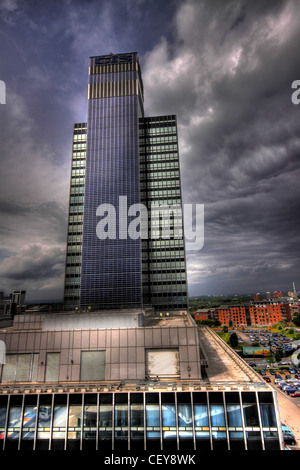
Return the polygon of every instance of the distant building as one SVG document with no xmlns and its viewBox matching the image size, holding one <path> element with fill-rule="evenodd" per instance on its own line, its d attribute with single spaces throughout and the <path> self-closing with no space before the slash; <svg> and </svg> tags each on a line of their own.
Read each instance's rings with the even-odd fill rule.
<svg viewBox="0 0 300 470">
<path fill-rule="evenodd" d="M 300 304 L 290 304 L 290 307 L 291 315 L 295 314 L 300 312 Z"/>
<path fill-rule="evenodd" d="M 210 309 L 198 309 L 195 313 L 194 311 L 194 316 L 195 320 L 201 321 L 205 320 L 209 320 L 213 319 L 213 311 Z"/>
<path fill-rule="evenodd" d="M 243 326 L 258 325 L 256 326 L 270 325 L 285 320 L 289 322 L 292 321 L 292 317 L 289 304 L 287 302 L 271 301 L 256 301 L 246 305 L 221 306 L 215 309 L 214 316 L 214 320 L 219 320 L 222 325 Z"/>
<path fill-rule="evenodd" d="M 254 301 L 258 301 L 261 300 L 261 294 L 260 293 L 256 293 L 253 298 L 254 298 Z"/>
<path fill-rule="evenodd" d="M 280 298 L 284 297 L 284 295 L 282 291 L 274 291 L 273 294 L 273 298 Z"/>
<path fill-rule="evenodd" d="M 24 305 L 25 303 L 26 291 L 24 290 L 14 290 L 10 295 L 11 301 L 17 305 Z"/>
<path fill-rule="evenodd" d="M 250 316 L 251 320 L 251 324 L 268 325 L 276 323 L 280 321 L 285 321 L 292 322 L 292 317 L 289 304 L 288 302 L 277 301 L 273 300 L 268 302 L 262 301 L 256 302 L 252 302 L 252 304 L 249 308 Z"/>
<path fill-rule="evenodd" d="M 244 305 L 234 305 L 232 306 L 221 306 L 215 309 L 214 314 L 214 319 L 219 321 L 223 325 L 230 325 L 238 327 L 239 326 L 246 326 L 250 323 L 247 319 L 247 307 Z"/>
<path fill-rule="evenodd" d="M 4 295 L 2 291 L 0 294 L 0 317 L 2 316 L 6 317 L 13 316 L 17 313 L 21 313 L 22 309 L 26 308 L 25 307 L 25 303 L 26 291 L 24 290 L 15 290 L 6 297 Z"/>
</svg>

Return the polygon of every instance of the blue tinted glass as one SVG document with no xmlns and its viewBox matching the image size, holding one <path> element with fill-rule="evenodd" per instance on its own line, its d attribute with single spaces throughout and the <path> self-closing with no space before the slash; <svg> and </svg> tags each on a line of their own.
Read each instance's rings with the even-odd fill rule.
<svg viewBox="0 0 300 470">
<path fill-rule="evenodd" d="M 139 203 L 139 161 L 138 138 L 138 97 L 133 95 L 89 100 L 88 117 L 88 130 L 86 164 L 86 180 L 85 189 L 81 280 L 81 303 L 83 307 L 93 306 L 102 307 L 138 307 L 142 305 L 141 265 L 141 258 L 140 239 L 133 240 L 129 238 L 127 233 L 128 225 L 127 210 L 133 204 Z M 111 204 L 110 219 L 106 217 L 108 213 L 101 210 L 100 217 L 96 215 L 98 207 L 104 204 Z M 99 229 L 103 235 L 107 231 L 107 239 L 99 238 Z M 110 76 L 104 76 L 100 79 L 108 80 Z M 115 239 L 108 238 L 115 235 Z"/>
<path fill-rule="evenodd" d="M 197 404 L 195 404 L 194 407 L 195 422 L 195 426 L 209 426 L 208 415 L 207 405 Z"/>
<path fill-rule="evenodd" d="M 163 405 L 162 408 L 162 416 L 163 426 L 176 426 L 175 406 L 176 405 Z"/>
</svg>

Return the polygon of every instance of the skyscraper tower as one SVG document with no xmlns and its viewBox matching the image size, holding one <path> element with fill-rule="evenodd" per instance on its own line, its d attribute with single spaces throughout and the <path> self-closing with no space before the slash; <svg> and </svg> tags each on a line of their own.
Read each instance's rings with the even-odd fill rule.
<svg viewBox="0 0 300 470">
<path fill-rule="evenodd" d="M 105 309 L 144 307 L 149 305 L 161 310 L 187 309 L 187 285 L 181 202 L 181 193 L 176 116 L 144 117 L 143 100 L 143 86 L 138 56 L 135 52 L 123 54 L 90 57 L 87 122 L 74 124 L 66 265 L 64 302 L 66 309 L 82 308 Z M 147 211 L 148 229 L 138 236 L 130 236 L 128 228 L 133 216 L 142 213 L 136 209 L 139 203 Z M 160 212 L 162 206 L 172 207 L 170 214 L 170 230 L 167 237 L 161 235 L 160 222 L 162 218 Z M 178 229 L 175 235 L 175 224 Z"/>
</svg>

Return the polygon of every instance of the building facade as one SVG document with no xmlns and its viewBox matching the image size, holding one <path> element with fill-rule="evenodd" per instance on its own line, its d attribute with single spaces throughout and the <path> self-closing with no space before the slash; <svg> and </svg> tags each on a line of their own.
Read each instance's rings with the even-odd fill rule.
<svg viewBox="0 0 300 470">
<path fill-rule="evenodd" d="M 212 450 L 278 450 L 282 448 L 282 434 L 276 393 L 240 358 L 214 334 L 204 329 L 201 333 L 188 315 L 171 316 L 168 320 L 146 319 L 140 311 L 114 313 L 108 312 L 84 314 L 27 314 L 15 316 L 13 327 L 0 329 L 0 341 L 6 345 L 6 359 L 0 367 L 0 450 L 96 450 L 106 455 L 113 451 L 127 454 L 148 451 L 154 454 L 181 452 Z M 141 324 L 141 316 L 146 324 Z"/>
<path fill-rule="evenodd" d="M 137 53 L 119 55 L 90 58 L 88 98 L 87 133 L 85 175 L 85 189 L 83 209 L 83 230 L 80 290 L 80 308 L 121 308 L 142 306 L 141 238 L 134 239 L 128 235 L 128 211 L 130 207 L 140 202 L 139 169 L 139 120 L 143 115 L 143 90 Z M 103 222 L 103 230 L 99 237 L 99 226 Z M 99 219 L 108 212 L 107 218 Z"/>
<path fill-rule="evenodd" d="M 72 156 L 70 183 L 68 227 L 66 254 L 65 274 L 64 295 L 64 302 L 66 309 L 79 307 L 80 303 L 80 285 L 81 273 L 82 251 L 83 225 L 83 213 L 84 203 L 85 181 L 86 153 L 87 127 L 87 123 L 78 123 L 74 125 L 73 133 Z"/>
<path fill-rule="evenodd" d="M 234 306 L 221 306 L 215 309 L 213 316 L 214 316 L 214 320 L 219 321 L 223 325 L 242 326 L 246 326 L 250 324 L 249 319 L 249 315 L 247 306 L 242 305 L 236 305 Z"/>
<path fill-rule="evenodd" d="M 209 309 L 198 309 L 198 310 L 194 312 L 194 319 L 200 321 L 209 320 L 213 320 L 213 310 Z"/>
<path fill-rule="evenodd" d="M 254 301 L 249 305 L 221 306 L 215 309 L 214 315 L 214 319 L 220 321 L 221 325 L 229 325 L 245 327 L 250 325 L 257 326 L 268 326 L 279 322 L 280 321 L 286 321 L 290 322 L 292 319 L 290 308 L 288 303 L 285 303 L 273 301 Z"/>
<path fill-rule="evenodd" d="M 251 324 L 260 325 L 270 325 L 276 323 L 280 321 L 292 322 L 292 317 L 289 304 L 275 300 L 267 302 L 266 301 L 254 302 L 249 306 L 249 310 L 251 322 Z"/>
<path fill-rule="evenodd" d="M 152 306 L 157 310 L 178 310 L 187 308 L 187 289 L 186 260 L 183 227 L 182 202 L 180 172 L 177 125 L 176 115 L 145 118 L 140 120 L 140 163 L 141 203 L 147 208 L 148 222 L 148 236 L 142 240 L 142 257 L 143 293 L 144 303 Z"/>
<path fill-rule="evenodd" d="M 187 309 L 187 288 L 185 247 L 184 242 L 179 158 L 176 116 L 144 117 L 143 100 L 143 85 L 137 53 L 90 57 L 87 122 L 74 124 L 72 156 L 64 301 L 65 309 L 75 309 L 138 308 L 151 306 L 159 311 Z"/>
</svg>

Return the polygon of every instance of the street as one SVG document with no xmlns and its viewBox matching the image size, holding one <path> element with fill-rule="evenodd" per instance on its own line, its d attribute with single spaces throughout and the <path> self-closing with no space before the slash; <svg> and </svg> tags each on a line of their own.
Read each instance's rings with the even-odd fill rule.
<svg viewBox="0 0 300 470">
<path fill-rule="evenodd" d="M 283 392 L 277 387 L 272 384 L 272 386 L 277 392 L 278 401 L 280 414 L 282 423 L 286 424 L 290 428 L 294 435 L 297 441 L 296 445 L 290 445 L 289 447 L 294 450 L 300 450 L 300 398 L 292 398 L 287 395 Z"/>
</svg>

